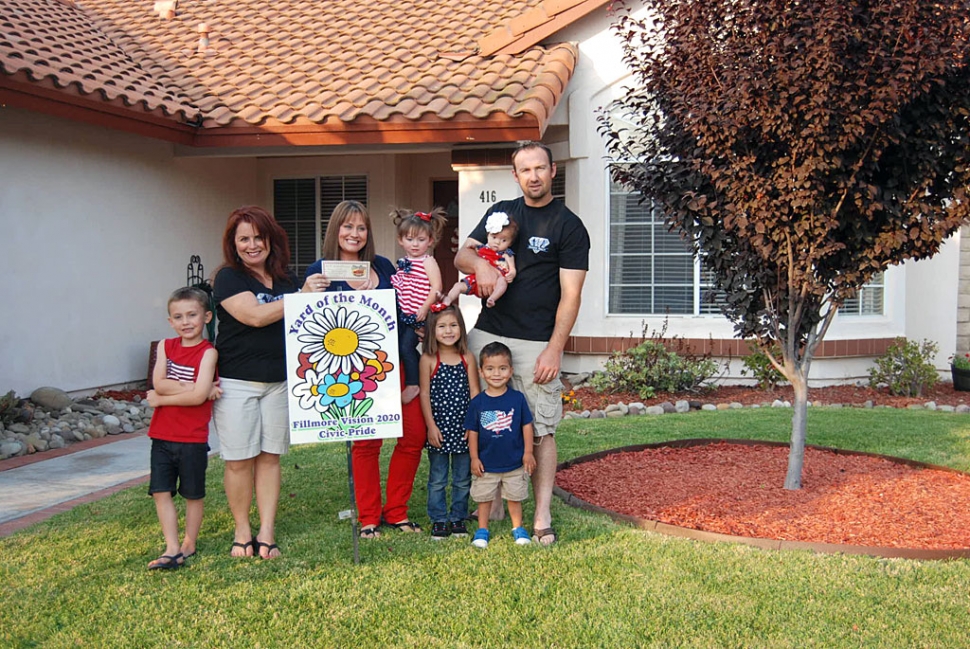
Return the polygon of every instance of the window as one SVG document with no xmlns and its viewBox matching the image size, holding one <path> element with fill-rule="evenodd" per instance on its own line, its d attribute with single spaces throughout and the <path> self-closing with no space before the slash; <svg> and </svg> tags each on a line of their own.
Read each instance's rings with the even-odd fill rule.
<svg viewBox="0 0 970 649">
<path fill-rule="evenodd" d="M 879 273 L 872 278 L 870 282 L 863 286 L 856 297 L 845 300 L 839 311 L 839 315 L 860 316 L 871 316 L 883 314 L 885 283 L 884 273 Z"/>
<path fill-rule="evenodd" d="M 554 198 L 557 198 L 565 202 L 566 186 L 566 169 L 564 164 L 560 165 L 557 165 L 556 176 L 552 179 L 551 192 Z"/>
<path fill-rule="evenodd" d="M 723 300 L 713 292 L 710 272 L 703 269 L 701 263 L 695 260 L 689 248 L 677 233 L 668 232 L 661 210 L 649 201 L 640 202 L 639 194 L 611 181 L 610 202 L 609 265 L 609 312 L 615 314 L 701 314 L 720 313 L 718 304 Z"/>
<path fill-rule="evenodd" d="M 334 208 L 343 200 L 356 200 L 367 206 L 367 176 L 327 176 L 318 178 L 280 179 L 274 181 L 274 203 L 273 212 L 276 219 L 286 232 L 289 239 L 291 254 L 290 268 L 301 279 L 307 267 L 320 258 L 322 238 Z"/>
</svg>

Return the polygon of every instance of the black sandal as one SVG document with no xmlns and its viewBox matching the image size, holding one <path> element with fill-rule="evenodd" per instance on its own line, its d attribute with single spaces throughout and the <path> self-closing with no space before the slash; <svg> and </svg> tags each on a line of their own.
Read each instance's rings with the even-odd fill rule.
<svg viewBox="0 0 970 649">
<path fill-rule="evenodd" d="M 183 565 L 183 553 L 178 553 L 174 555 L 163 555 L 149 563 L 148 570 L 175 570 L 179 568 Z"/>
<path fill-rule="evenodd" d="M 275 557 L 271 556 L 271 552 L 275 549 L 279 551 L 278 545 L 274 543 L 270 544 L 261 542 L 254 538 L 253 540 L 254 552 L 254 556 L 264 560 L 275 559 L 279 558 L 283 555 L 281 553 Z M 267 554 L 264 558 L 260 551 L 263 547 L 267 549 Z"/>
<path fill-rule="evenodd" d="M 257 543 L 256 539 L 254 538 L 249 542 L 244 543 L 242 542 L 234 541 L 231 546 L 230 555 L 233 558 L 250 558 L 258 554 Z M 238 547 L 244 549 L 244 554 L 240 556 L 232 555 L 232 549 Z M 245 549 L 252 546 L 253 550 L 253 555 L 245 554 Z"/>
<path fill-rule="evenodd" d="M 376 526 L 370 527 L 363 527 L 358 531 L 358 536 L 363 539 L 374 539 L 380 536 L 380 534 Z"/>
<path fill-rule="evenodd" d="M 412 521 L 408 520 L 395 523 L 386 523 L 384 524 L 402 531 L 419 533 L 423 531 L 420 526 Z"/>
</svg>

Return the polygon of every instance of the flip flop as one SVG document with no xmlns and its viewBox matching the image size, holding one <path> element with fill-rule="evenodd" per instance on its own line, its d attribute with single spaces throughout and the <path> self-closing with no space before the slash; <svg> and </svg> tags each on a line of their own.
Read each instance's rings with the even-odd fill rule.
<svg viewBox="0 0 970 649">
<path fill-rule="evenodd" d="M 254 539 L 246 543 L 234 541 L 231 546 L 230 555 L 233 558 L 249 558 L 254 555 L 248 555 L 246 554 L 239 556 L 232 555 L 232 548 L 242 548 L 245 553 L 245 548 L 252 547 L 255 555 L 256 551 L 256 542 L 255 537 Z"/>
<path fill-rule="evenodd" d="M 555 530 L 551 527 L 542 529 L 534 530 L 533 539 L 534 542 L 540 545 L 546 546 L 550 546 L 558 542 L 558 536 Z M 546 543 L 542 542 L 542 539 L 551 536 L 552 540 Z"/>
<path fill-rule="evenodd" d="M 255 555 L 261 559 L 266 560 L 280 558 L 281 556 L 281 552 L 276 556 L 270 556 L 272 551 L 276 549 L 279 553 L 279 549 L 276 543 L 270 544 L 261 542 L 254 538 L 253 540 Z M 267 555 L 263 556 L 260 551 L 263 547 L 267 549 Z"/>
<path fill-rule="evenodd" d="M 408 520 L 395 523 L 389 523 L 385 522 L 385 525 L 403 531 L 411 533 L 419 533 L 423 531 L 421 527 L 412 521 Z"/>
<path fill-rule="evenodd" d="M 183 557 L 182 553 L 178 553 L 175 555 L 163 555 L 149 563 L 148 570 L 174 570 L 179 568 L 183 565 L 180 561 Z"/>
</svg>

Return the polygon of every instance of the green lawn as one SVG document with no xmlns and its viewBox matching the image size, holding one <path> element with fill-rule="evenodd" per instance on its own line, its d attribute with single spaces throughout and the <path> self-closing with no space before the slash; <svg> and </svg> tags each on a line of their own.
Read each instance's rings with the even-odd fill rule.
<svg viewBox="0 0 970 649">
<path fill-rule="evenodd" d="M 970 561 L 926 562 L 792 552 L 775 553 L 732 544 L 707 544 L 669 538 L 613 523 L 606 517 L 575 510 L 556 500 L 554 513 L 562 541 L 552 548 L 514 546 L 506 522 L 494 525 L 492 547 L 480 552 L 466 540 L 429 541 L 428 537 L 387 531 L 381 539 L 361 543 L 361 565 L 353 564 L 349 521 L 338 521 L 338 511 L 347 507 L 346 456 L 342 443 L 297 447 L 285 459 L 278 536 L 285 558 L 276 561 L 232 560 L 228 555 L 232 527 L 221 488 L 221 462 L 211 463 L 206 517 L 197 555 L 185 570 L 149 573 L 144 567 L 163 547 L 152 503 L 142 486 L 76 509 L 0 541 L 0 647 L 386 647 L 632 647 L 637 646 L 754 647 L 963 647 L 970 646 Z M 970 471 L 970 416 L 903 410 L 809 409 L 809 443 L 890 454 Z M 558 436 L 561 460 L 618 446 L 694 436 L 787 440 L 791 410 L 747 410 L 563 423 Z M 413 517 L 424 524 L 426 467 L 423 462 L 412 502 Z"/>
</svg>

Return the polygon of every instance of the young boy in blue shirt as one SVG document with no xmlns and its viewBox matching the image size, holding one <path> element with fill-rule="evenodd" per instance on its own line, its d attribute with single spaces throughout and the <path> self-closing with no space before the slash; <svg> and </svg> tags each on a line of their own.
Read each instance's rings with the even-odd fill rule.
<svg viewBox="0 0 970 649">
<path fill-rule="evenodd" d="M 506 500 L 513 527 L 512 533 L 516 544 L 530 544 L 530 536 L 522 526 L 522 501 L 528 497 L 529 476 L 536 466 L 533 450 L 533 418 L 524 395 L 507 386 L 513 374 L 512 355 L 507 346 L 497 341 L 484 346 L 480 353 L 479 373 L 486 386 L 469 404 L 465 420 L 472 473 L 471 497 L 478 503 L 478 528 L 471 543 L 478 548 L 487 548 L 490 538 L 488 527 L 491 504 L 499 489 Z"/>
</svg>

